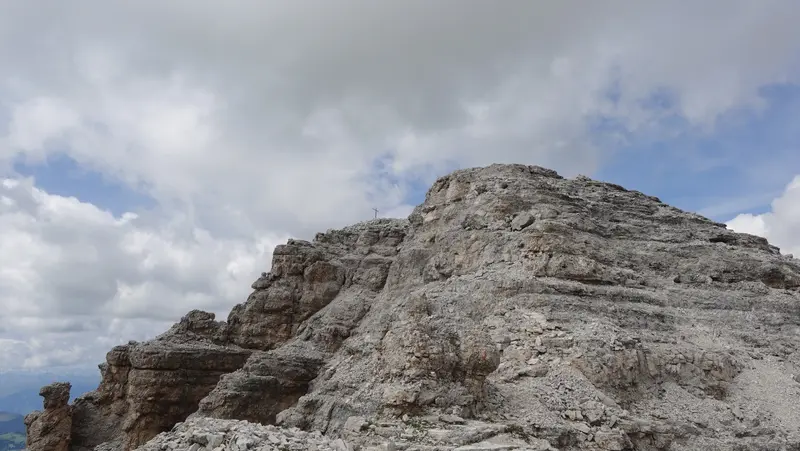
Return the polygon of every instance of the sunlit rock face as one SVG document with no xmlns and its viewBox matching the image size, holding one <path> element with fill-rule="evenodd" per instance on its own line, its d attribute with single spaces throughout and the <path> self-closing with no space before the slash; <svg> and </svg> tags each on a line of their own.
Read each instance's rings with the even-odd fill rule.
<svg viewBox="0 0 800 451">
<path fill-rule="evenodd" d="M 101 386 L 72 405 L 70 449 L 133 449 L 160 435 L 148 447 L 247 449 L 270 442 L 290 449 L 307 438 L 323 449 L 526 449 L 597 450 L 793 449 L 800 447 L 800 353 L 800 264 L 761 238 L 727 230 L 724 225 L 664 204 L 654 197 L 583 177 L 567 179 L 546 168 L 518 165 L 497 165 L 457 171 L 436 181 L 408 219 L 380 219 L 318 234 L 313 241 L 292 240 L 275 249 L 271 270 L 252 283 L 253 293 L 221 323 L 208 313 L 193 311 L 156 340 L 120 346 L 108 353 Z"/>
</svg>

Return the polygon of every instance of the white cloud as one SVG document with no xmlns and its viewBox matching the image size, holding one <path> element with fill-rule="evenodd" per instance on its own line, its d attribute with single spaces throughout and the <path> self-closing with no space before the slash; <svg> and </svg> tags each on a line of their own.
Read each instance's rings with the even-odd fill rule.
<svg viewBox="0 0 800 451">
<path fill-rule="evenodd" d="M 402 197 L 377 186 L 369 175 L 373 159 L 389 152 L 394 173 L 401 177 L 426 166 L 473 165 L 499 161 L 534 161 L 569 173 L 590 172 L 600 161 L 587 120 L 599 114 L 615 118 L 632 130 L 648 130 L 656 118 L 676 112 L 698 126 L 709 127 L 719 114 L 741 106 L 760 106 L 759 88 L 766 83 L 797 79 L 791 67 L 800 48 L 800 30 L 795 26 L 796 6 L 790 1 L 721 1 L 702 4 L 617 1 L 606 4 L 567 1 L 552 5 L 512 0 L 501 5 L 454 1 L 363 2 L 359 0 L 270 4 L 248 1 L 217 3 L 178 0 L 169 4 L 147 1 L 123 5 L 105 2 L 29 2 L 9 8 L 3 28 L 15 38 L 3 50 L 21 129 L 63 133 L 64 124 L 75 125 L 75 117 L 59 122 L 45 113 L 33 118 L 20 114 L 45 99 L 55 99 L 80 118 L 69 134 L 71 145 L 50 151 L 65 151 L 85 165 L 153 189 L 159 199 L 176 197 L 194 203 L 249 205 L 244 214 L 254 221 L 281 216 L 287 229 L 303 224 L 308 233 L 336 218 L 341 223 L 364 217 L 376 196 L 387 209 L 402 203 Z M 641 106 L 659 88 L 673 91 L 677 102 L 667 111 L 654 112 Z M 13 154 L 31 151 L 27 139 L 9 142 Z M 620 96 L 614 103 L 605 94 L 616 85 Z M 43 30 L 30 37 L 29 29 Z"/>
<path fill-rule="evenodd" d="M 143 318 L 115 318 L 95 314 L 66 319 L 50 318 L 14 318 L 14 326 L 6 334 L 13 335 L 13 338 L 0 338 L 0 372 L 19 370 L 41 371 L 46 368 L 62 372 L 76 370 L 84 373 L 88 370 L 93 370 L 97 364 L 103 361 L 106 353 L 114 346 L 133 340 L 143 340 L 151 338 L 167 329 L 173 322 Z"/>
<path fill-rule="evenodd" d="M 0 186 L 0 195 L 13 201 L 0 207 L 0 319 L 4 327 L 3 334 L 17 338 L 2 340 L 0 367 L 14 364 L 29 367 L 70 364 L 82 359 L 99 360 L 110 345 L 136 338 L 141 339 L 159 332 L 152 325 L 163 327 L 195 307 L 212 311 L 224 318 L 231 306 L 245 299 L 251 283 L 260 271 L 268 267 L 273 247 L 287 238 L 268 234 L 237 240 L 211 237 L 208 232 L 189 223 L 183 215 L 162 213 L 167 222 L 149 223 L 136 215 L 126 214 L 119 217 L 76 199 L 49 194 L 35 187 L 32 179 L 5 179 Z"/>
<path fill-rule="evenodd" d="M 782 195 L 772 201 L 770 211 L 762 214 L 741 214 L 727 222 L 727 227 L 737 232 L 753 234 L 767 238 L 771 244 L 780 247 L 783 254 L 792 254 L 798 258 L 800 258 L 800 213 L 800 174 L 787 185 Z"/>
<path fill-rule="evenodd" d="M 407 215 L 410 191 L 451 167 L 503 162 L 532 163 L 552 167 L 565 174 L 590 173 L 604 161 L 603 142 L 634 134 L 660 136 L 660 119 L 677 114 L 694 127 L 711 130 L 718 115 L 740 108 L 761 108 L 760 87 L 774 82 L 797 82 L 800 35 L 794 1 L 715 0 L 706 2 L 570 1 L 547 3 L 513 0 L 492 3 L 460 0 L 375 2 L 363 0 L 285 2 L 181 0 L 128 2 L 36 0 L 6 4 L 0 17 L 0 169 L 13 178 L 0 193 L 0 303 L 7 318 L 30 322 L 5 333 L 19 354 L 41 356 L 48 346 L 34 346 L 29 337 L 48 330 L 85 351 L 29 361 L 43 365 L 96 351 L 96 341 L 71 330 L 73 320 L 91 314 L 103 319 L 92 330 L 104 330 L 113 321 L 173 320 L 192 307 L 223 311 L 246 292 L 253 275 L 266 268 L 271 247 L 289 234 L 309 238 L 314 232 L 372 217 L 373 205 L 384 215 Z M 153 210 L 117 216 L 82 200 L 48 194 L 12 172 L 13 162 L 39 163 L 63 154 L 81 166 L 154 198 Z M 598 116 L 619 124 L 619 136 L 597 136 L 593 127 Z M 648 106 L 655 92 L 669 92 L 675 101 L 658 109 Z"/>
<path fill-rule="evenodd" d="M 78 115 L 67 105 L 58 100 L 44 97 L 34 99 L 16 108 L 9 127 L 9 148 L 23 148 L 32 153 L 43 152 L 49 140 L 59 138 L 62 134 L 78 125 Z"/>
</svg>

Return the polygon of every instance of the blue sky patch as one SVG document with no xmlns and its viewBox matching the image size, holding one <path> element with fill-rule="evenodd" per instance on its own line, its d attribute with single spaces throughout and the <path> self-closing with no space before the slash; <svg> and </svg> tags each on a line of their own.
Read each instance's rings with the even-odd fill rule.
<svg viewBox="0 0 800 451">
<path fill-rule="evenodd" d="M 793 123 L 800 112 L 800 85 L 771 85 L 760 92 L 768 106 L 762 111 L 742 110 L 733 112 L 719 118 L 716 128 L 709 134 L 683 127 L 672 139 L 650 140 L 627 135 L 628 143 L 616 151 L 592 177 L 612 182 L 659 197 L 665 202 L 683 209 L 704 213 L 716 220 L 728 220 L 742 212 L 761 213 L 769 210 L 769 204 L 800 169 L 800 150 L 794 147 L 800 140 L 800 130 Z M 614 126 L 599 122 L 607 130 Z"/>
<path fill-rule="evenodd" d="M 47 158 L 46 162 L 39 164 L 29 164 L 18 162 L 14 164 L 14 170 L 20 175 L 33 177 L 36 181 L 36 186 L 50 194 L 68 197 L 72 196 L 84 202 L 91 203 L 100 208 L 111 212 L 118 217 L 126 212 L 152 208 L 155 204 L 154 200 L 147 195 L 137 192 L 122 184 L 116 182 L 98 172 L 88 170 L 80 166 L 71 158 L 62 154 L 53 154 Z"/>
</svg>

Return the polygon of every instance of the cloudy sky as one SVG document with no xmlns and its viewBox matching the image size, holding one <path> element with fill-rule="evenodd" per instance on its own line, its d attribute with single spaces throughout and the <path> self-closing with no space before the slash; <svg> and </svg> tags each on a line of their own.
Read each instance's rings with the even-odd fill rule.
<svg viewBox="0 0 800 451">
<path fill-rule="evenodd" d="M 794 0 L 708 0 L 701 2 L 466 0 L 208 1 L 0 0 L 0 369 L 94 368 L 112 344 L 154 336 L 193 307 L 223 314 L 247 297 L 250 282 L 269 267 L 272 248 L 291 236 L 309 239 L 316 232 L 370 218 L 375 205 L 385 216 L 406 216 L 435 177 L 456 168 L 507 161 L 548 166 L 569 177 L 581 173 L 656 195 L 670 203 L 729 223 L 734 229 L 764 235 L 786 252 L 800 253 L 800 191 L 800 6 Z"/>
</svg>

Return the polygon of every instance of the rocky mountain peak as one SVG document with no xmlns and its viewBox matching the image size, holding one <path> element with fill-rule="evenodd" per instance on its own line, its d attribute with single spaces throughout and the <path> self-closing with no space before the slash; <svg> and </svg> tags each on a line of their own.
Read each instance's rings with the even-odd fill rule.
<svg viewBox="0 0 800 451">
<path fill-rule="evenodd" d="M 800 446 L 799 385 L 794 375 L 800 373 L 800 262 L 782 254 L 762 238 L 732 232 L 720 224 L 662 203 L 657 198 L 585 177 L 567 179 L 548 169 L 517 164 L 459 170 L 437 180 L 408 219 L 379 219 L 317 234 L 313 241 L 292 240 L 275 248 L 271 269 L 256 280 L 247 301 L 234 307 L 224 323 L 209 313 L 193 311 L 155 340 L 114 347 L 101 366 L 102 384 L 71 405 L 70 449 L 343 449 L 536 449 L 589 450 L 792 449 Z M 29 435 L 50 435 L 29 427 Z"/>
</svg>

